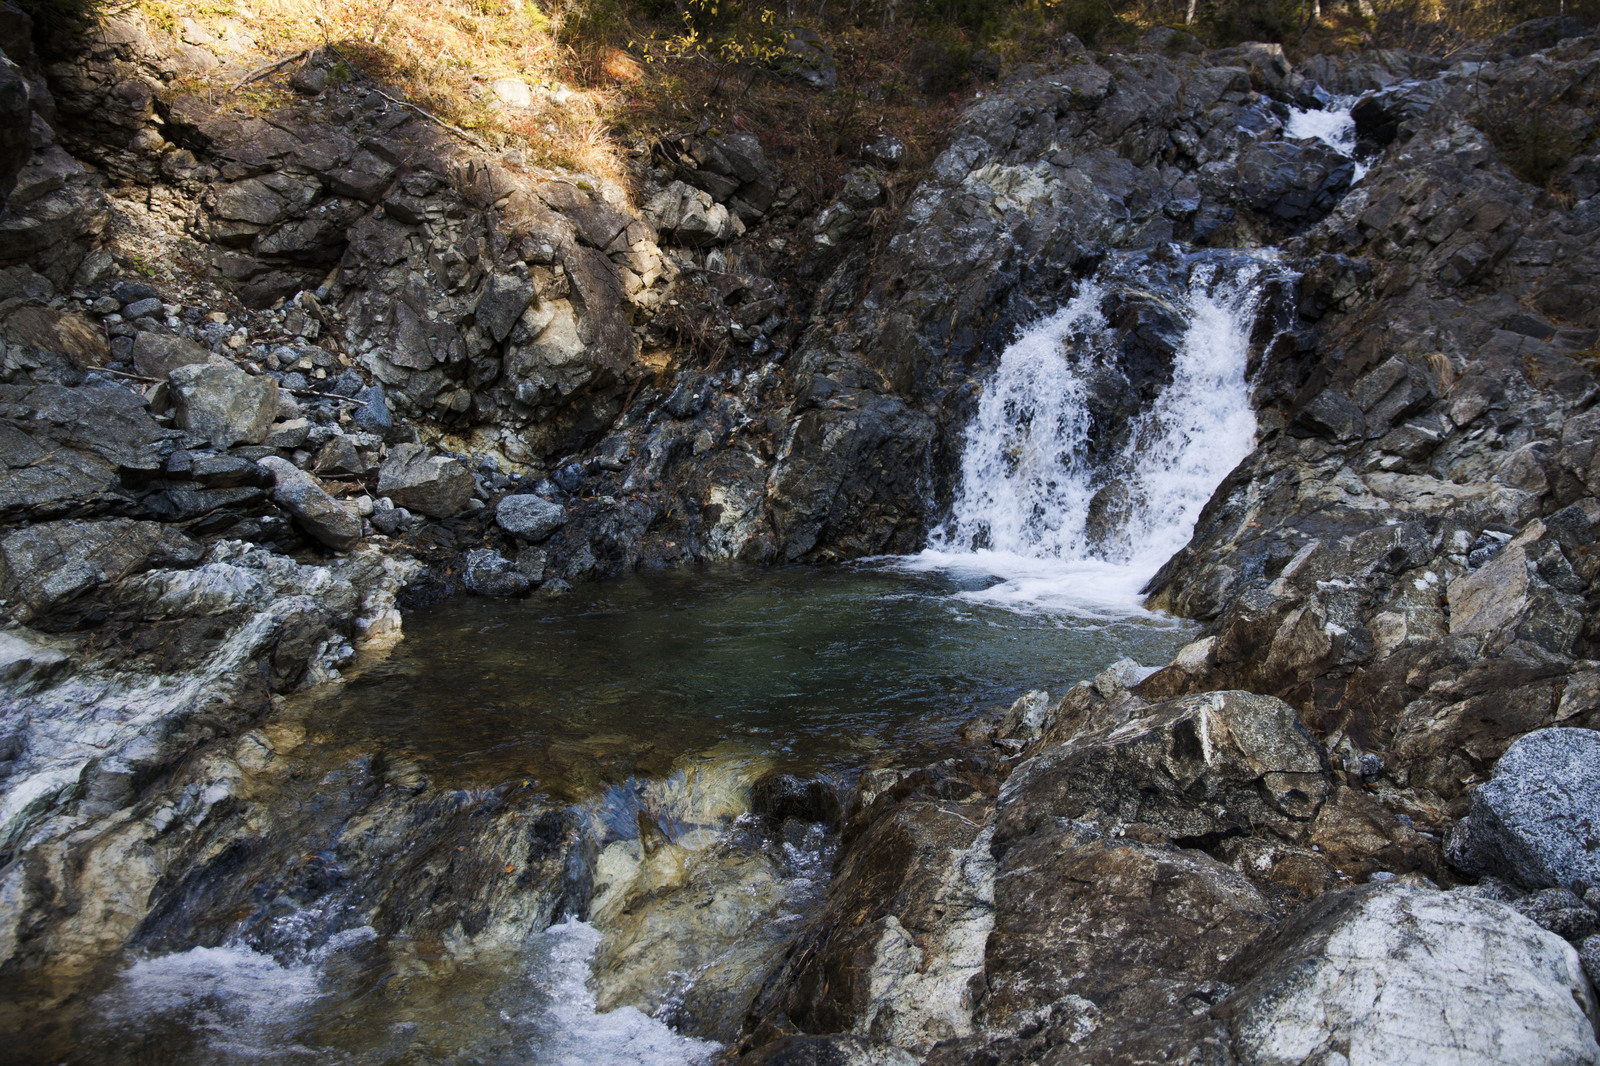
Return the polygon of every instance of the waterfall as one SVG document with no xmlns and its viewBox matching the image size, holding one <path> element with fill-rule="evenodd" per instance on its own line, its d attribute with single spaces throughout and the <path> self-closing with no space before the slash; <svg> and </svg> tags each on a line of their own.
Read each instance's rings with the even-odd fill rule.
<svg viewBox="0 0 1600 1066">
<path fill-rule="evenodd" d="M 959 479 L 949 519 L 930 538 L 929 549 L 904 563 L 917 568 L 983 572 L 999 581 L 962 596 L 1020 607 L 1066 609 L 1081 615 L 1117 615 L 1139 610 L 1139 588 L 1187 541 L 1203 506 L 1223 479 L 1254 447 L 1257 426 L 1246 375 L 1250 345 L 1266 277 L 1279 269 L 1269 258 L 1229 254 L 1193 257 L 1175 267 L 1140 256 L 1116 260 L 1081 286 L 1063 308 L 1027 329 L 1005 350 L 966 430 Z M 1131 347 L 1147 342 L 1108 321 L 1106 307 L 1138 300 L 1169 325 L 1170 370 L 1154 375 L 1131 368 Z M 1139 389 L 1156 393 L 1120 424 L 1108 424 L 1107 405 L 1128 404 Z"/>
<path fill-rule="evenodd" d="M 1289 138 L 1318 140 L 1341 153 L 1355 160 L 1357 143 L 1356 124 L 1351 111 L 1358 98 L 1352 96 L 1341 96 L 1331 99 L 1329 107 L 1319 110 L 1292 108 L 1283 133 Z M 1366 162 L 1356 159 L 1352 185 L 1360 181 L 1370 168 Z"/>
</svg>

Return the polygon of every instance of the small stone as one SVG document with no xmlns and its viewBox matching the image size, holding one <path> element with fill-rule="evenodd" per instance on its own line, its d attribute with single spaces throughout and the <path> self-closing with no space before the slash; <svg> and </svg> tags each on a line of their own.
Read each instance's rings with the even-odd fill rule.
<svg viewBox="0 0 1600 1066">
<path fill-rule="evenodd" d="M 158 298 L 150 297 L 130 302 L 122 306 L 122 312 L 126 318 L 131 319 L 155 315 L 162 312 L 162 303 Z"/>
</svg>

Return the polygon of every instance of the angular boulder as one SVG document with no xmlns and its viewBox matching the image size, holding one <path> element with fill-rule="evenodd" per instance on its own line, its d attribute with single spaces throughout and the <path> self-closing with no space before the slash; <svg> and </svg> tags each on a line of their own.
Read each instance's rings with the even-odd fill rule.
<svg viewBox="0 0 1600 1066">
<path fill-rule="evenodd" d="M 378 493 L 391 499 L 396 506 L 436 518 L 448 518 L 467 508 L 477 485 L 470 471 L 457 460 L 444 456 L 430 456 L 421 444 L 401 444 L 393 447 L 379 474 Z"/>
<path fill-rule="evenodd" d="M 186 338 L 147 331 L 138 334 L 134 341 L 132 357 L 137 372 L 144 376 L 161 379 L 167 378 L 171 371 L 182 366 L 206 364 L 210 358 L 210 354 L 205 348 Z"/>
<path fill-rule="evenodd" d="M 1473 792 L 1469 812 L 1452 830 L 1445 849 L 1448 860 L 1462 871 L 1478 876 L 1489 874 L 1531 889 L 1558 887 L 1581 891 L 1600 885 L 1600 732 L 1587 729 L 1551 728 L 1531 732 L 1515 742 L 1498 761 L 1491 780 Z"/>
<path fill-rule="evenodd" d="M 468 592 L 478 596 L 509 597 L 519 596 L 527 592 L 530 586 L 530 580 L 514 563 L 490 548 L 472 550 L 466 554 L 463 581 Z"/>
<path fill-rule="evenodd" d="M 1216 1013 L 1231 1022 L 1236 1061 L 1251 1064 L 1325 1062 L 1578 1064 L 1600 1060 L 1594 1032 L 1595 1000 L 1574 948 L 1502 903 L 1460 894 L 1390 885 L 1364 887 L 1322 897 L 1241 957 L 1239 969 L 1254 973 Z"/>
<path fill-rule="evenodd" d="M 522 540 L 535 543 L 545 540 L 567 521 L 565 507 L 533 494 L 515 494 L 504 497 L 496 507 L 496 522 L 506 532 Z"/>
<path fill-rule="evenodd" d="M 275 479 L 272 501 L 290 514 L 297 526 L 324 546 L 339 551 L 350 550 L 362 537 L 362 520 L 323 490 L 317 479 L 280 457 L 267 456 L 258 464 L 271 472 Z"/>
<path fill-rule="evenodd" d="M 278 409 L 278 385 L 273 379 L 263 376 L 252 376 L 231 365 L 179 365 L 168 374 L 178 425 L 186 431 L 209 440 L 213 447 L 225 448 L 241 442 L 256 444 L 264 440 L 270 431 Z"/>
</svg>

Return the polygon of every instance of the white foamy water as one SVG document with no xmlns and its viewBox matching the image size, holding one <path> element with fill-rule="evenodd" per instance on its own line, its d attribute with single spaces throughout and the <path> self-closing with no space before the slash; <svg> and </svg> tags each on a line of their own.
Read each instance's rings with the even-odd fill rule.
<svg viewBox="0 0 1600 1066">
<path fill-rule="evenodd" d="M 199 1037 L 207 1049 L 206 1061 L 221 1063 L 305 1060 L 314 1052 L 285 1037 L 298 1027 L 306 1012 L 323 994 L 318 968 L 312 963 L 283 965 L 270 956 L 240 945 L 198 947 L 183 952 L 139 960 L 121 975 L 115 987 L 97 1001 L 99 1025 L 114 1031 L 140 1032 L 158 1020 L 172 1019 Z"/>
<path fill-rule="evenodd" d="M 547 929 L 537 950 L 541 963 L 538 975 L 546 1001 L 536 1023 L 541 1033 L 534 1041 L 532 1062 L 554 1066 L 701 1066 L 723 1049 L 715 1043 L 684 1036 L 633 1007 L 624 1007 L 605 1013 L 596 1012 L 596 995 L 587 987 L 593 959 L 602 935 L 586 922 L 570 919 Z"/>
<path fill-rule="evenodd" d="M 1141 613 L 1140 589 L 1160 566 L 1188 541 L 1200 512 L 1224 477 L 1253 450 L 1257 428 L 1246 370 L 1265 263 L 1235 260 L 1195 267 L 1178 311 L 1186 323 L 1173 366 L 1173 380 L 1140 418 L 1121 454 L 1094 465 L 1086 455 L 1091 416 L 1085 376 L 1097 360 L 1115 358 L 1117 338 L 1100 310 L 1109 283 L 1091 280 L 1061 310 L 1028 329 L 1005 351 L 966 431 L 960 481 L 950 519 L 930 539 L 928 551 L 899 561 L 902 567 L 989 577 L 992 585 L 960 596 L 1018 609 L 1056 610 L 1096 619 Z M 1091 536 L 1090 505 L 1109 484 L 1123 500 L 1114 510 L 1109 536 Z"/>
<path fill-rule="evenodd" d="M 1295 139 L 1317 139 L 1354 160 L 1357 141 L 1355 122 L 1351 113 L 1356 97 L 1335 97 L 1326 109 L 1316 110 L 1291 109 L 1291 117 L 1285 128 L 1285 136 Z M 1370 168 L 1357 159 L 1352 184 L 1359 182 Z"/>
</svg>

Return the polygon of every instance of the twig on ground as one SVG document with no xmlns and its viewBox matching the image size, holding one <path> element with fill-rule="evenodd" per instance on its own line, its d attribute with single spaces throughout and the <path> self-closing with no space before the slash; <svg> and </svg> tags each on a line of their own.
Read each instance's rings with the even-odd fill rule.
<svg viewBox="0 0 1600 1066">
<path fill-rule="evenodd" d="M 300 62 L 309 56 L 311 50 L 305 49 L 296 54 L 256 69 L 247 74 L 228 89 L 229 93 L 234 92 L 245 85 L 267 75 L 294 63 Z"/>
</svg>

